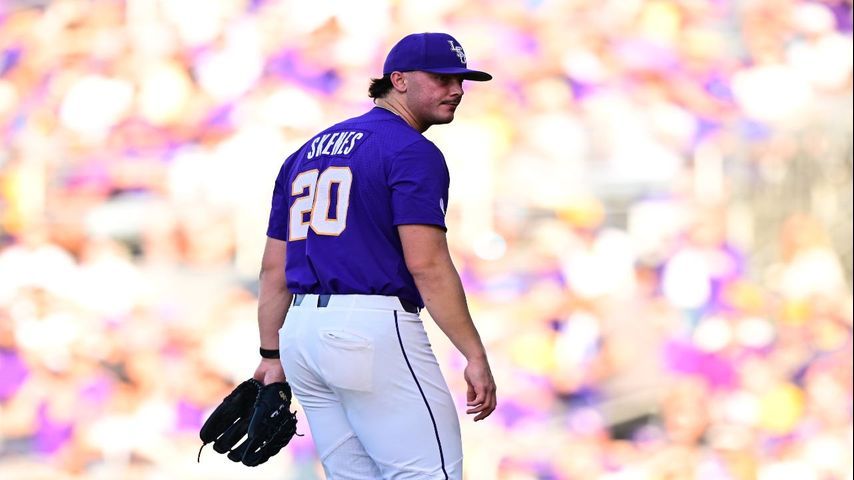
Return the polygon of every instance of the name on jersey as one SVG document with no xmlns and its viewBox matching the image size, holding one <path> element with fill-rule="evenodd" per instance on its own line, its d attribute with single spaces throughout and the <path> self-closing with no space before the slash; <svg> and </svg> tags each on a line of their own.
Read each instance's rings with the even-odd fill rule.
<svg viewBox="0 0 854 480">
<path fill-rule="evenodd" d="M 359 142 L 365 137 L 365 133 L 358 131 L 341 131 L 322 134 L 316 137 L 311 142 L 310 149 L 306 156 L 307 159 L 312 159 L 323 155 L 334 156 L 349 156 L 352 151 L 357 147 Z"/>
</svg>

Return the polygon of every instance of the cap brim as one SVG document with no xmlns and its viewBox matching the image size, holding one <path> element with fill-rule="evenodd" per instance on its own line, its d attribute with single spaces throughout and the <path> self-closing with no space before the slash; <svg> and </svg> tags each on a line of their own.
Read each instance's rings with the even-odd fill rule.
<svg viewBox="0 0 854 480">
<path fill-rule="evenodd" d="M 442 74 L 461 75 L 464 80 L 481 81 L 488 81 L 493 79 L 492 75 L 485 72 L 463 68 L 453 67 L 447 68 L 432 68 L 428 70 L 426 69 L 423 71 Z"/>
</svg>

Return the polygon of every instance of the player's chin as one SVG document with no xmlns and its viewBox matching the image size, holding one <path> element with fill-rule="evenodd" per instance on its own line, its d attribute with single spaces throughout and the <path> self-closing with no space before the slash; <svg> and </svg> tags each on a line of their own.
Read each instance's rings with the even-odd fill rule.
<svg viewBox="0 0 854 480">
<path fill-rule="evenodd" d="M 446 124 L 451 122 L 454 118 L 455 111 L 455 107 L 448 109 L 443 109 L 443 111 L 438 113 L 435 117 L 434 124 Z"/>
</svg>

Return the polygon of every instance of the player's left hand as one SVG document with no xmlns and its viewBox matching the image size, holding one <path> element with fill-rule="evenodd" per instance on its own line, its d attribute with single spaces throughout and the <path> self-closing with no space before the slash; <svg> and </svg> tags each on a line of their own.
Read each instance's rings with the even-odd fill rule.
<svg viewBox="0 0 854 480">
<path fill-rule="evenodd" d="M 263 385 L 267 385 L 278 382 L 286 382 L 286 378 L 281 361 L 278 359 L 272 359 L 262 358 L 252 377 Z"/>
</svg>

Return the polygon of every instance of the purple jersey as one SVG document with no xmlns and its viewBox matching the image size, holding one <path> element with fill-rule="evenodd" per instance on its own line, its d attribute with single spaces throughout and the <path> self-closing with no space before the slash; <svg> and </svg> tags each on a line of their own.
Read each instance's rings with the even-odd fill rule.
<svg viewBox="0 0 854 480">
<path fill-rule="evenodd" d="M 397 226 L 404 224 L 428 224 L 445 228 L 444 217 L 448 200 L 449 174 L 443 155 L 435 145 L 392 112 L 376 107 L 364 115 L 341 122 L 316 135 L 285 161 L 275 183 L 267 235 L 287 242 L 287 286 L 292 293 L 389 295 L 401 297 L 422 307 L 423 303 L 405 263 Z"/>
</svg>

